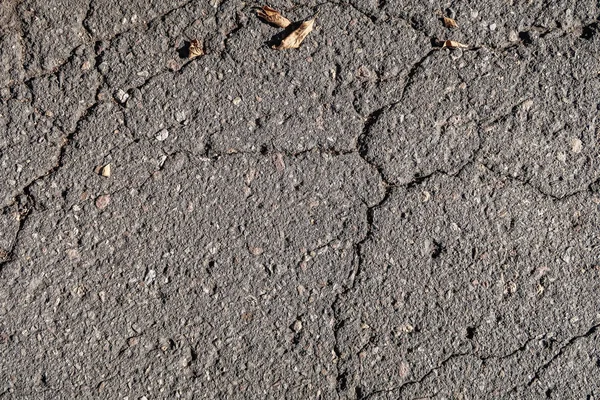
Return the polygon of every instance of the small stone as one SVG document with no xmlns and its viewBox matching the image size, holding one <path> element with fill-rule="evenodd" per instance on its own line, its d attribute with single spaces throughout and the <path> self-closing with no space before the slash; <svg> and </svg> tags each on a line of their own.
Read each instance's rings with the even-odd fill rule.
<svg viewBox="0 0 600 400">
<path fill-rule="evenodd" d="M 421 198 L 422 202 L 426 202 L 430 200 L 431 194 L 427 191 L 423 191 L 421 195 Z"/>
<path fill-rule="evenodd" d="M 248 323 L 252 321 L 254 317 L 252 313 L 250 312 L 244 312 L 241 317 L 244 322 Z"/>
<path fill-rule="evenodd" d="M 172 71 L 178 71 L 181 67 L 177 61 L 175 60 L 168 60 L 167 63 L 167 67 Z"/>
<path fill-rule="evenodd" d="M 571 144 L 572 150 L 574 153 L 580 153 L 582 150 L 582 142 L 580 139 L 576 138 L 575 138 L 571 140 Z"/>
<path fill-rule="evenodd" d="M 489 25 L 489 29 L 492 31 L 495 31 L 497 27 L 498 26 L 494 23 L 493 23 Z"/>
<path fill-rule="evenodd" d="M 105 195 L 98 196 L 95 202 L 96 207 L 99 209 L 103 209 L 107 207 L 109 205 L 110 201 L 110 195 L 107 194 Z"/>
<path fill-rule="evenodd" d="M 106 177 L 110 177 L 111 175 L 111 163 L 107 164 L 103 167 L 101 168 L 100 172 L 101 176 Z"/>
<path fill-rule="evenodd" d="M 156 278 L 156 274 L 155 270 L 151 269 L 150 269 L 146 275 L 145 279 L 144 281 L 146 285 L 150 285 L 155 279 Z"/>
<path fill-rule="evenodd" d="M 255 255 L 256 256 L 261 255 L 263 252 L 264 251 L 263 248 L 259 247 L 257 247 L 249 246 L 248 248 L 251 254 Z"/>
<path fill-rule="evenodd" d="M 232 101 L 235 106 L 237 106 L 241 103 L 242 99 L 239 97 L 235 97 L 237 98 L 233 99 L 233 101 Z"/>
<path fill-rule="evenodd" d="M 119 89 L 115 94 L 116 99 L 122 104 L 124 104 L 127 100 L 129 98 L 129 94 L 124 91 L 125 90 Z"/>
<path fill-rule="evenodd" d="M 165 352 L 169 351 L 172 347 L 172 342 L 170 339 L 166 338 L 163 338 L 159 339 L 159 348 L 164 352 Z"/>
<path fill-rule="evenodd" d="M 85 295 L 87 291 L 84 285 L 80 284 L 77 285 L 75 285 L 70 292 L 80 298 L 84 296 Z"/>
<path fill-rule="evenodd" d="M 293 324 L 292 326 L 292 330 L 297 333 L 301 330 L 303 326 L 301 321 L 300 320 L 296 320 Z"/>
<path fill-rule="evenodd" d="M 163 168 L 162 167 L 167 159 L 168 157 L 165 155 L 163 155 L 159 158 L 158 163 L 159 167 Z"/>
<path fill-rule="evenodd" d="M 79 259 L 79 253 L 77 249 L 70 249 L 66 250 L 67 257 L 71 260 L 75 260 Z"/>
<path fill-rule="evenodd" d="M 510 281 L 505 284 L 504 294 L 506 295 L 510 295 L 516 292 L 517 288 L 517 284 L 514 282 Z"/>
<path fill-rule="evenodd" d="M 176 121 L 180 123 L 186 120 L 186 115 L 184 111 L 178 111 L 175 113 L 175 117 Z"/>
<path fill-rule="evenodd" d="M 409 376 L 410 371 L 410 367 L 408 363 L 404 361 L 402 361 L 399 366 L 399 374 L 400 378 L 404 379 Z"/>
<path fill-rule="evenodd" d="M 167 129 L 163 129 L 158 134 L 157 133 L 156 140 L 161 141 L 163 141 L 167 139 L 169 135 L 169 133 Z"/>
<path fill-rule="evenodd" d="M 524 111 L 527 111 L 531 109 L 534 103 L 535 102 L 531 99 L 527 99 L 529 100 L 524 101 L 521 106 Z"/>
<path fill-rule="evenodd" d="M 542 295 L 545 289 L 538 281 L 537 285 L 537 289 L 536 291 L 537 295 Z"/>
<path fill-rule="evenodd" d="M 283 158 L 283 154 L 279 153 L 278 153 L 273 156 L 273 161 L 277 171 L 281 173 L 285 170 L 285 163 Z"/>
<path fill-rule="evenodd" d="M 569 247 L 564 253 L 561 258 L 566 263 L 570 263 L 571 259 L 572 259 L 571 255 L 572 247 Z"/>
<path fill-rule="evenodd" d="M 107 62 L 103 62 L 98 65 L 98 70 L 102 73 L 107 73 L 110 69 L 110 67 L 108 63 Z"/>
</svg>

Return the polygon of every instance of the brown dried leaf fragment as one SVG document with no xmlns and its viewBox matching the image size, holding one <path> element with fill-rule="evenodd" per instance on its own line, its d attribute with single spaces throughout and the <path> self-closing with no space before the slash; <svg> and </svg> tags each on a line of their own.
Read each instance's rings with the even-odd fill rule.
<svg viewBox="0 0 600 400">
<path fill-rule="evenodd" d="M 272 47 L 273 49 L 280 50 L 295 48 L 299 48 L 302 42 L 306 37 L 313 29 L 315 19 L 314 19 L 303 22 L 298 28 L 293 31 L 278 45 Z"/>
<path fill-rule="evenodd" d="M 458 25 L 454 19 L 447 17 L 443 16 L 442 19 L 444 26 L 448 28 L 458 28 Z"/>
<path fill-rule="evenodd" d="M 292 23 L 288 19 L 284 17 L 276 10 L 268 6 L 264 6 L 259 10 L 257 12 L 258 17 L 271 24 L 275 25 L 279 27 L 284 28 L 288 27 Z"/>
<path fill-rule="evenodd" d="M 447 40 L 443 42 L 442 48 L 459 49 L 464 49 L 469 48 L 469 46 L 456 41 L 448 40 Z"/>
<path fill-rule="evenodd" d="M 199 40 L 195 39 L 190 42 L 188 58 L 191 59 L 201 56 L 205 54 L 204 51 L 203 47 Z"/>
</svg>

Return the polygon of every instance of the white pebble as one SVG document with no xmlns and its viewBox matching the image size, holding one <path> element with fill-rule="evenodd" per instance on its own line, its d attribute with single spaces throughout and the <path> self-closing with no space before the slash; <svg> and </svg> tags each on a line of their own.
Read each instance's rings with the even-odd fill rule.
<svg viewBox="0 0 600 400">
<path fill-rule="evenodd" d="M 129 97 L 129 93 L 128 95 L 124 90 L 120 89 L 116 92 L 115 96 L 120 103 L 125 103 Z"/>
<path fill-rule="evenodd" d="M 158 134 L 157 133 L 156 140 L 161 141 L 163 141 L 167 139 L 169 135 L 169 133 L 167 129 L 163 129 Z"/>
<path fill-rule="evenodd" d="M 144 281 L 146 285 L 150 285 L 155 279 L 156 278 L 156 274 L 155 270 L 151 269 L 152 270 L 149 270 L 146 276 Z"/>
</svg>

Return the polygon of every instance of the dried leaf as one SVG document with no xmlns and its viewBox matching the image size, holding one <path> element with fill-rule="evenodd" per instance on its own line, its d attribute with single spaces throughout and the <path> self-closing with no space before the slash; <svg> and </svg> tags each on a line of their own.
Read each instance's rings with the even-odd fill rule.
<svg viewBox="0 0 600 400">
<path fill-rule="evenodd" d="M 278 46 L 273 46 L 274 49 L 281 50 L 295 48 L 299 48 L 302 42 L 306 37 L 313 29 L 315 18 L 304 22 L 296 29 L 289 34 Z"/>
<path fill-rule="evenodd" d="M 268 6 L 264 6 L 263 8 L 257 11 L 257 16 L 267 22 L 282 28 L 288 27 L 292 23 L 288 19 L 284 17 L 276 10 Z"/>
<path fill-rule="evenodd" d="M 446 28 L 458 28 L 458 25 L 454 19 L 447 17 L 444 16 L 443 18 L 443 22 Z"/>
<path fill-rule="evenodd" d="M 196 57 L 201 56 L 205 54 L 203 48 L 202 44 L 196 39 L 195 39 L 191 41 L 189 48 L 189 54 L 187 58 L 192 59 Z"/>
<path fill-rule="evenodd" d="M 444 47 L 452 49 L 465 49 L 469 47 L 469 46 L 456 41 L 449 40 L 445 40 L 447 41 L 444 41 L 442 46 L 444 49 Z"/>
</svg>

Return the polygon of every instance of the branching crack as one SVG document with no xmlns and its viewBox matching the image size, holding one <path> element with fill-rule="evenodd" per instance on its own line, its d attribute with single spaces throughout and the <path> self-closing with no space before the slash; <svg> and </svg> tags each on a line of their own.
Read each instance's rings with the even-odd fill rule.
<svg viewBox="0 0 600 400">
<path fill-rule="evenodd" d="M 555 361 L 571 346 L 580 339 L 588 337 L 596 333 L 596 332 L 600 326 L 600 322 L 590 328 L 588 331 L 583 334 L 575 336 L 568 340 L 558 351 L 551 359 L 542 365 L 535 371 L 534 375 L 526 385 L 526 386 L 530 386 L 539 379 L 541 373 L 551 365 Z"/>
<path fill-rule="evenodd" d="M 489 171 L 497 176 L 505 178 L 518 183 L 531 189 L 543 197 L 547 198 L 555 202 L 560 202 L 565 201 L 582 193 L 588 192 L 593 194 L 593 189 L 600 181 L 600 179 L 594 181 L 588 184 L 585 188 L 562 195 L 557 195 L 547 192 L 537 185 L 531 182 L 531 179 L 518 176 L 515 176 L 498 171 L 493 166 L 483 162 L 483 166 Z"/>
<path fill-rule="evenodd" d="M 64 158 L 67 151 L 73 140 L 79 132 L 81 128 L 81 124 L 89 118 L 100 103 L 98 98 L 103 86 L 102 84 L 103 78 L 96 87 L 96 92 L 94 97 L 95 101 L 85 109 L 79 117 L 75 124 L 75 128 L 70 132 L 63 132 L 62 143 L 58 151 L 57 161 L 55 165 L 40 175 L 36 177 L 25 186 L 22 190 L 22 194 L 16 196 L 12 203 L 6 206 L 10 207 L 18 203 L 21 196 L 25 196 L 27 200 L 26 212 L 20 213 L 19 224 L 18 228 L 8 252 L 8 256 L 6 260 L 0 262 L 0 270 L 8 263 L 15 259 L 15 251 L 18 245 L 20 238 L 22 232 L 26 226 L 27 221 L 37 207 L 35 197 L 32 192 L 33 187 L 40 181 L 54 174 L 64 166 Z"/>
<path fill-rule="evenodd" d="M 90 0 L 82 25 L 89 37 L 88 40 L 84 41 L 71 50 L 69 57 L 50 71 L 46 71 L 39 73 L 30 74 L 22 81 L 18 81 L 10 82 L 7 86 L 0 88 L 11 87 L 21 84 L 31 79 L 49 76 L 56 74 L 59 69 L 70 62 L 78 48 L 82 45 L 92 45 L 100 41 L 112 42 L 122 36 L 140 27 L 148 30 L 153 23 L 157 21 L 162 20 L 172 13 L 184 8 L 194 1 L 190 0 L 185 3 L 151 19 L 132 26 L 127 29 L 109 37 L 97 37 L 93 35 L 88 21 L 93 10 L 92 4 L 94 0 Z"/>
<path fill-rule="evenodd" d="M 463 353 L 459 353 L 453 354 L 449 356 L 438 364 L 438 365 L 427 372 L 418 379 L 416 380 L 408 381 L 404 383 L 398 387 L 389 389 L 379 390 L 374 391 L 365 395 L 360 398 L 360 400 L 365 400 L 374 396 L 377 394 L 382 393 L 398 392 L 397 395 L 400 396 L 403 390 L 409 386 L 419 384 L 421 383 L 438 370 L 444 367 L 447 363 L 456 358 L 472 355 L 468 351 Z"/>
</svg>

